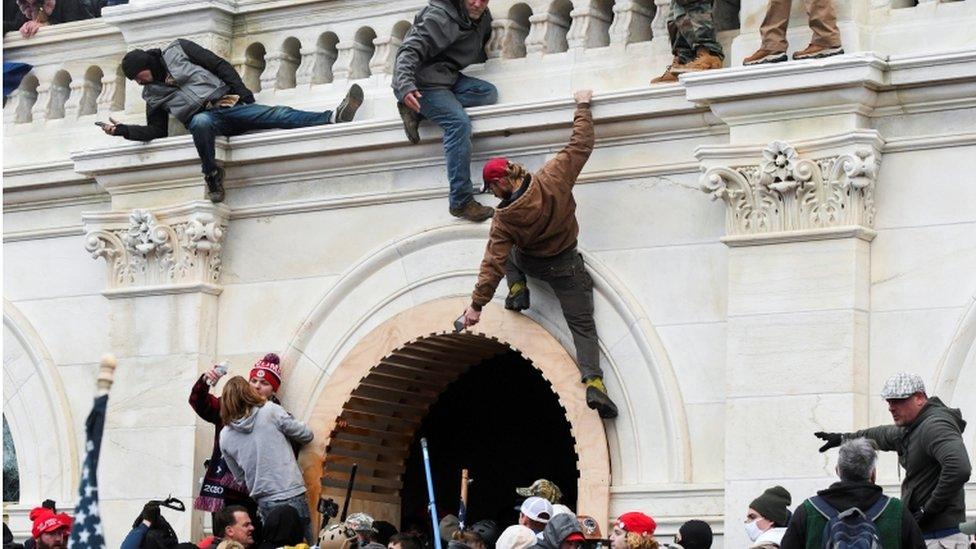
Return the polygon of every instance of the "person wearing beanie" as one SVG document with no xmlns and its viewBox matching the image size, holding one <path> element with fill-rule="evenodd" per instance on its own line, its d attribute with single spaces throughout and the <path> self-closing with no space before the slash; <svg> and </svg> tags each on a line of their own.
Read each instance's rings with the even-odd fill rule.
<svg viewBox="0 0 976 549">
<path fill-rule="evenodd" d="M 111 118 L 102 128 L 105 133 L 137 141 L 147 141 L 168 136 L 168 116 L 172 115 L 190 130 L 200 159 L 209 199 L 216 203 L 224 200 L 224 171 L 216 162 L 215 140 L 218 135 L 229 136 L 241 134 L 251 130 L 306 127 L 352 121 L 363 100 L 363 89 L 354 83 L 335 111 L 309 112 L 282 106 L 269 106 L 257 104 L 253 93 L 245 85 L 232 65 L 209 50 L 189 40 L 177 39 L 162 49 L 132 50 L 122 58 L 122 69 L 125 77 L 143 87 L 142 96 L 146 103 L 147 126 L 122 124 Z"/>
<path fill-rule="evenodd" d="M 57 513 L 47 508 L 41 507 L 31 512 L 32 524 L 32 537 L 38 549 L 66 549 L 72 525 L 72 518 L 64 513 Z"/>
<path fill-rule="evenodd" d="M 788 507 L 791 503 L 791 494 L 784 488 L 778 485 L 767 489 L 758 497 L 751 502 L 744 523 L 746 532 L 753 544 L 749 547 L 769 549 L 779 547 L 791 515 Z"/>
<path fill-rule="evenodd" d="M 659 548 L 659 543 L 653 536 L 656 529 L 656 523 L 652 517 L 640 512 L 630 512 L 620 515 L 614 524 L 610 536 L 610 549 L 655 549 Z"/>
<path fill-rule="evenodd" d="M 257 517 L 257 504 L 250 498 L 245 484 L 236 480 L 224 462 L 220 446 L 220 434 L 224 426 L 220 417 L 220 399 L 209 392 L 227 370 L 214 366 L 199 377 L 191 390 L 189 404 L 201 419 L 215 426 L 213 449 L 209 460 L 205 462 L 206 470 L 199 495 L 194 501 L 194 508 L 215 513 L 226 505 L 240 505 L 247 509 L 251 517 Z M 258 394 L 276 404 L 281 404 L 276 395 L 282 380 L 279 356 L 274 353 L 268 353 L 256 362 L 250 371 L 249 382 Z M 258 537 L 261 537 L 260 524 L 256 524 Z"/>
<path fill-rule="evenodd" d="M 711 527 L 705 521 L 694 519 L 686 522 L 680 527 L 678 532 L 675 536 L 675 544 L 685 549 L 708 549 L 712 546 L 713 534 Z"/>
<path fill-rule="evenodd" d="M 313 432 L 303 423 L 295 419 L 279 405 L 264 398 L 241 376 L 234 376 L 224 386 L 220 401 L 220 417 L 225 427 L 220 434 L 220 446 L 225 463 L 237 480 L 245 482 L 250 496 L 257 502 L 259 515 L 264 523 L 272 509 L 281 506 L 291 506 L 298 512 L 304 526 L 306 542 L 314 543 L 311 527 L 311 519 L 302 472 L 292 451 L 291 442 L 303 445 L 313 441 Z"/>
<path fill-rule="evenodd" d="M 595 142 L 591 109 L 592 90 L 580 90 L 573 95 L 576 104 L 571 141 L 538 171 L 531 175 L 523 166 L 500 157 L 490 159 L 483 168 L 483 191 L 490 191 L 501 200 L 492 219 L 488 240 L 470 303 L 463 315 L 464 328 L 470 328 L 479 322 L 482 309 L 491 301 L 502 278 L 506 278 L 509 291 L 505 303 L 505 309 L 520 311 L 530 308 L 527 276 L 548 284 L 554 292 L 573 338 L 582 383 L 586 386 L 586 404 L 605 419 L 615 418 L 619 411 L 607 392 L 600 363 L 599 339 L 594 318 L 593 281 L 577 248 L 579 228 L 573 191 L 576 180 L 593 150 Z"/>
</svg>

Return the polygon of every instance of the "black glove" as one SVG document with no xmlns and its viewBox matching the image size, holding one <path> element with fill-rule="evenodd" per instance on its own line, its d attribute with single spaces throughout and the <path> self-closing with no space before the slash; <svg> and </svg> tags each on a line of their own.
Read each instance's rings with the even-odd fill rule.
<svg viewBox="0 0 976 549">
<path fill-rule="evenodd" d="M 819 448 L 819 452 L 823 453 L 829 449 L 840 446 L 843 440 L 843 437 L 841 433 L 817 432 L 813 434 L 818 438 L 825 441 L 825 444 Z"/>
<path fill-rule="evenodd" d="M 915 520 L 920 527 L 926 517 L 924 507 L 922 507 L 912 513 Z"/>
<path fill-rule="evenodd" d="M 160 518 L 160 506 L 158 501 L 151 501 L 146 503 L 143 509 L 141 517 L 141 521 L 145 521 L 149 523 L 151 528 L 159 524 Z"/>
</svg>

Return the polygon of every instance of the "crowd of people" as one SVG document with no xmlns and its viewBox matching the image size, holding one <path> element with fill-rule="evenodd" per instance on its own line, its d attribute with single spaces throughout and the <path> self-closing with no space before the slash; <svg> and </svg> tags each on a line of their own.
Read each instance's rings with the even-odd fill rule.
<svg viewBox="0 0 976 549">
<path fill-rule="evenodd" d="M 184 510 L 180 500 L 148 501 L 122 543 L 122 549 L 272 549 L 286 547 L 333 549 L 590 549 L 656 549 L 661 546 L 706 549 L 712 546 L 713 532 L 705 520 L 690 520 L 681 525 L 671 540 L 656 536 L 657 521 L 642 511 L 622 512 L 604 530 L 593 516 L 578 515 L 562 501 L 562 492 L 555 483 L 541 478 L 511 495 L 518 512 L 518 522 L 503 527 L 490 519 L 465 522 L 452 514 L 443 515 L 436 527 L 443 547 L 435 547 L 432 524 L 425 527 L 413 522 L 399 532 L 395 526 L 358 511 L 314 534 L 304 481 L 296 459 L 299 448 L 313 439 L 312 431 L 282 408 L 276 397 L 283 381 L 278 355 L 268 354 L 256 362 L 247 377 L 233 376 L 225 384 L 219 398 L 210 392 L 227 370 L 220 364 L 201 375 L 190 391 L 189 403 L 200 417 L 215 426 L 214 445 L 194 508 L 212 513 L 212 536 L 182 544 L 160 509 Z M 900 373 L 887 380 L 882 392 L 895 423 L 848 433 L 817 432 L 813 435 L 824 441 L 821 453 L 838 447 L 835 471 L 839 480 L 793 507 L 793 495 L 780 484 L 766 489 L 743 510 L 743 528 L 752 548 L 813 549 L 823 547 L 866 547 L 932 549 L 976 549 L 976 521 L 966 522 L 964 488 L 972 470 L 961 435 L 966 425 L 959 412 L 927 394 L 923 381 L 916 374 Z M 65 549 L 73 518 L 56 510 L 54 502 L 48 501 L 31 512 L 32 536 L 22 546 L 28 549 Z M 886 496 L 876 483 L 878 451 L 895 451 L 905 472 L 900 498 Z M 4 549 L 19 549 L 5 525 Z"/>
</svg>

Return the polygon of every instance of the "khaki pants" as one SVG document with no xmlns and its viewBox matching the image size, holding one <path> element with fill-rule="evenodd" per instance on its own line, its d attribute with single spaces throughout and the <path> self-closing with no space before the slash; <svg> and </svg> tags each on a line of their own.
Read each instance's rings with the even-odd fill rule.
<svg viewBox="0 0 976 549">
<path fill-rule="evenodd" d="M 813 33 L 811 44 L 824 47 L 837 47 L 841 45 L 840 35 L 836 21 L 836 15 L 832 0 L 804 0 L 804 5 L 809 21 L 809 25 Z M 776 52 L 785 52 L 787 48 L 786 33 L 788 26 L 790 15 L 792 0 L 769 0 L 767 11 L 760 29 L 762 38 L 762 48 L 768 50 Z"/>
<path fill-rule="evenodd" d="M 958 533 L 953 535 L 942 538 L 929 540 L 925 540 L 927 549 L 969 549 L 969 536 L 961 533 Z"/>
</svg>

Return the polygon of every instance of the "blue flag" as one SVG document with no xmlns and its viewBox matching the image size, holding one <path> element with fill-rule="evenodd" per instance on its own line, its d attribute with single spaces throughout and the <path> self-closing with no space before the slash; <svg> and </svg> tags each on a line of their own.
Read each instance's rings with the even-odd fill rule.
<svg viewBox="0 0 976 549">
<path fill-rule="evenodd" d="M 74 511 L 74 520 L 68 547 L 75 549 L 105 549 L 105 543 L 98 505 L 97 467 L 105 421 L 108 395 L 103 395 L 95 398 L 92 410 L 86 421 L 86 453 L 79 490 L 79 501 Z"/>
</svg>

